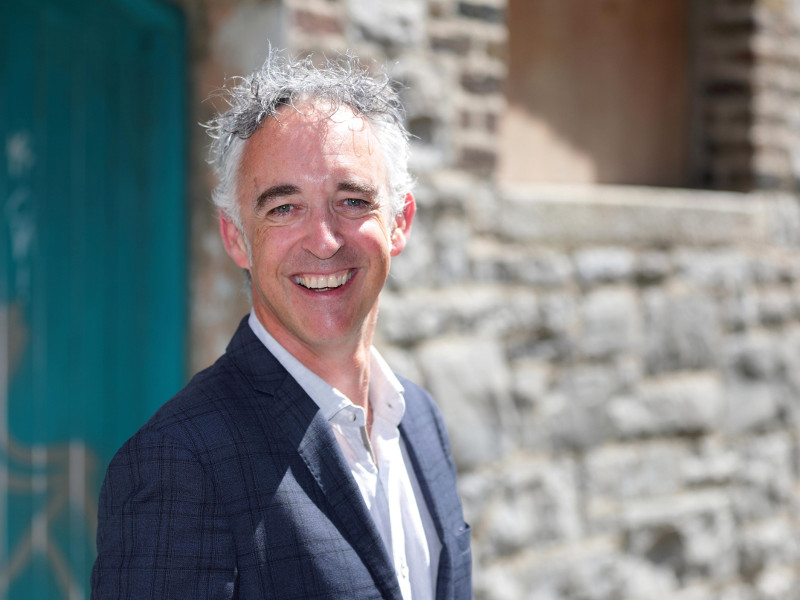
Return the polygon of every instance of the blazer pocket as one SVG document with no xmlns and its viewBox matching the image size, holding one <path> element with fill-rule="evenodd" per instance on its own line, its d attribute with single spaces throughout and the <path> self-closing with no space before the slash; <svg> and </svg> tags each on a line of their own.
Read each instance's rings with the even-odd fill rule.
<svg viewBox="0 0 800 600">
<path fill-rule="evenodd" d="M 456 547 L 459 553 L 462 554 L 470 552 L 471 526 L 465 522 L 456 530 L 455 535 Z"/>
</svg>

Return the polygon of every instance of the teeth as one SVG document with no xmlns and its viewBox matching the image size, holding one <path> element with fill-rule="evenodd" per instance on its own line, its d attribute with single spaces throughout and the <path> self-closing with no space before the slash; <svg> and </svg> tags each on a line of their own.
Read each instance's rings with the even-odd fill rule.
<svg viewBox="0 0 800 600">
<path fill-rule="evenodd" d="M 301 275 L 295 277 L 295 281 L 304 287 L 311 289 L 322 290 L 336 288 L 347 282 L 352 277 L 352 271 L 348 271 L 339 275 L 319 275 L 309 276 Z"/>
</svg>

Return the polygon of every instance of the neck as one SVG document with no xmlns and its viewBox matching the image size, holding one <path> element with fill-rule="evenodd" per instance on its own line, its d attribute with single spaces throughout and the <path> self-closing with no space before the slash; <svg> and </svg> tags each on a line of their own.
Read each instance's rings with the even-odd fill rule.
<svg viewBox="0 0 800 600">
<path fill-rule="evenodd" d="M 371 348 L 376 322 L 377 310 L 373 310 L 359 329 L 352 334 L 333 342 L 311 342 L 287 333 L 283 328 L 271 328 L 267 326 L 271 321 L 256 308 L 256 314 L 262 325 L 282 346 L 306 367 L 326 382 L 340 391 L 354 404 L 366 410 L 368 423 L 371 417 L 368 397 L 370 377 Z"/>
<path fill-rule="evenodd" d="M 327 383 L 339 390 L 354 404 L 363 408 L 369 413 L 368 397 L 370 377 L 371 351 L 371 336 L 365 336 L 357 342 L 349 344 L 319 345 L 308 345 L 293 337 L 270 332 L 277 342 L 307 368 Z"/>
<path fill-rule="evenodd" d="M 367 434 L 370 435 L 373 416 L 369 400 L 370 367 L 371 361 L 369 345 L 360 348 L 359 352 L 345 353 L 328 353 L 324 358 L 318 354 L 310 355 L 295 355 L 305 366 L 329 384 L 344 394 L 354 405 L 359 406 L 365 411 Z"/>
<path fill-rule="evenodd" d="M 330 356 L 323 360 L 317 355 L 315 360 L 306 362 L 305 357 L 298 357 L 306 366 L 325 381 L 346 395 L 355 405 L 360 406 L 369 414 L 369 407 L 368 397 L 370 377 L 370 347 L 366 346 L 357 352 L 349 354 Z"/>
</svg>

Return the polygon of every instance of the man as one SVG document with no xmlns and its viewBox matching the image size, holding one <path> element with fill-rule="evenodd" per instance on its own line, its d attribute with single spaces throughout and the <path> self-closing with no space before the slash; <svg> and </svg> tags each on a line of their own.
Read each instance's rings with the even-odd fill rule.
<svg viewBox="0 0 800 600">
<path fill-rule="evenodd" d="M 399 99 L 385 80 L 370 78 L 351 56 L 317 69 L 308 60 L 295 63 L 272 51 L 264 66 L 228 91 L 230 109 L 208 124 L 219 185 L 215 192 L 223 243 L 235 263 L 247 271 L 251 282 L 252 306 L 220 360 L 199 374 L 122 447 L 110 465 L 99 500 L 98 558 L 92 573 L 92 598 L 386 599 L 411 600 L 471 598 L 470 538 L 455 487 L 455 472 L 441 418 L 426 391 L 392 373 L 372 346 L 380 293 L 392 258 L 404 250 L 416 211 L 407 170 L 407 141 Z"/>
</svg>

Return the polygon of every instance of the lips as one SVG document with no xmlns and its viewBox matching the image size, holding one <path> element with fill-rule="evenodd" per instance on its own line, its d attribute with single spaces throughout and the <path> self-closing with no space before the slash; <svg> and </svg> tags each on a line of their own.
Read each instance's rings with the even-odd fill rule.
<svg viewBox="0 0 800 600">
<path fill-rule="evenodd" d="M 314 291 L 328 291 L 340 287 L 349 281 L 354 276 L 354 270 L 350 270 L 340 273 L 325 275 L 294 275 L 294 281 L 301 286 Z"/>
</svg>

